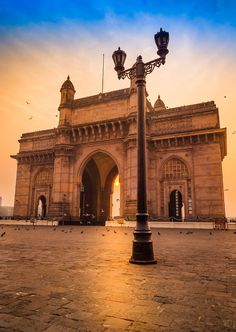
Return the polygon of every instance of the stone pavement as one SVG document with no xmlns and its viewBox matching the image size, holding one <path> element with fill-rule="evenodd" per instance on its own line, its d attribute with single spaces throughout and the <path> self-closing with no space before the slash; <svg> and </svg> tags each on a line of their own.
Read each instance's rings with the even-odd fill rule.
<svg viewBox="0 0 236 332">
<path fill-rule="evenodd" d="M 177 229 L 161 229 L 158 236 L 158 229 L 152 229 L 155 255 L 158 260 L 156 265 L 143 266 L 128 264 L 133 236 L 131 228 L 80 227 L 69 227 L 13 226 L 5 225 L 0 227 L 0 271 L 0 331 L 44 331 L 48 332 L 85 331 L 89 332 L 112 331 L 144 332 L 149 331 L 182 331 L 195 332 L 200 331 L 213 332 L 236 331 L 236 234 L 232 231 L 220 231 L 198 230 L 193 231 Z"/>
</svg>

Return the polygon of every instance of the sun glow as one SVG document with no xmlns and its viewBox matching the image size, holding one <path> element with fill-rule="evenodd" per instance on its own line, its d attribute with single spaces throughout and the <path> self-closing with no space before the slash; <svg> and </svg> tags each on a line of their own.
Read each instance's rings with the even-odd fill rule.
<svg viewBox="0 0 236 332">
<path fill-rule="evenodd" d="M 119 178 L 119 174 L 115 179 L 114 185 L 118 187 L 119 186 L 120 186 Z"/>
</svg>

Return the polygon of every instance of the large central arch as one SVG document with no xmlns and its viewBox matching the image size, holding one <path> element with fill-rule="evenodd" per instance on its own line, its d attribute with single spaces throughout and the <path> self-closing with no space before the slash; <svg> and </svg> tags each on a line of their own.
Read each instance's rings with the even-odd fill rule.
<svg viewBox="0 0 236 332">
<path fill-rule="evenodd" d="M 112 197 L 114 185 L 114 182 L 117 177 L 119 173 L 118 167 L 116 163 L 112 157 L 106 153 L 99 151 L 89 156 L 89 158 L 85 161 L 84 166 L 81 170 L 80 177 L 80 197 L 79 202 L 80 210 L 79 208 L 80 218 L 86 220 L 86 218 L 93 222 L 102 222 L 102 223 L 111 218 L 112 214 Z"/>
</svg>

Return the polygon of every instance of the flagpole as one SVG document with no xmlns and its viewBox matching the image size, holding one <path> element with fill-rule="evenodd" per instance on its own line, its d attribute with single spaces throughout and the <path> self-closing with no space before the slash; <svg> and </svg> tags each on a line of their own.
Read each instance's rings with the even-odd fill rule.
<svg viewBox="0 0 236 332">
<path fill-rule="evenodd" d="M 102 94 L 104 91 L 104 53 L 103 56 L 102 69 Z"/>
</svg>

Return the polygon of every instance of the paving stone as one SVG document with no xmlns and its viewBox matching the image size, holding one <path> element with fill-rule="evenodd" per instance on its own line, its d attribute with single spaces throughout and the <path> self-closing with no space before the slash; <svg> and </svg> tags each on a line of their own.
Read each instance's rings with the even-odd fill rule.
<svg viewBox="0 0 236 332">
<path fill-rule="evenodd" d="M 236 280 L 235 276 L 236 264 L 236 253 L 235 238 L 231 232 L 216 232 L 211 237 L 208 231 L 195 230 L 192 235 L 180 234 L 178 229 L 161 229 L 161 236 L 157 235 L 157 229 L 152 230 L 155 257 L 159 258 L 156 265 L 144 266 L 129 264 L 133 237 L 133 229 L 117 229 L 117 233 L 106 231 L 104 227 L 72 227 L 72 233 L 65 233 L 66 227 L 58 227 L 55 233 L 51 227 L 39 227 L 26 232 L 23 225 L 20 231 L 15 231 L 14 227 L 8 226 L 6 234 L 0 241 L 1 260 L 0 271 L 0 331 L 35 332 L 39 331 L 56 332 L 64 331 L 98 332 L 111 331 L 144 332 L 148 331 L 163 332 L 203 332 L 231 332 L 236 331 Z"/>
</svg>

